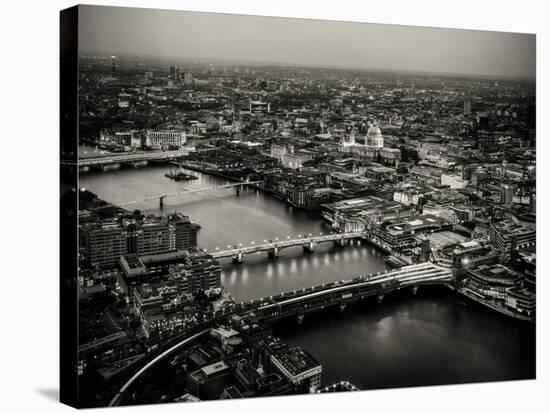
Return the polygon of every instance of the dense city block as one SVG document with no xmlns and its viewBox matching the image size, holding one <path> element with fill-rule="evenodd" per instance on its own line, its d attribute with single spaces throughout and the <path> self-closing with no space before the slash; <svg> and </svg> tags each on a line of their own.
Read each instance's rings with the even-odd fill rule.
<svg viewBox="0 0 550 414">
<path fill-rule="evenodd" d="M 289 344 L 277 335 L 277 323 L 305 324 L 313 312 L 340 312 L 368 301 L 378 304 L 393 295 L 410 295 L 434 285 L 479 306 L 479 312 L 494 312 L 529 325 L 536 320 L 536 181 L 535 83 L 530 80 L 261 65 L 196 63 L 86 54 L 79 59 L 79 172 L 81 177 L 152 168 L 158 176 L 178 189 L 148 188 L 141 199 L 128 198 L 123 187 L 115 203 L 83 186 L 79 187 L 79 327 L 78 372 L 83 405 L 91 406 L 237 398 L 357 390 L 345 377 L 332 384 L 322 380 L 323 362 L 304 347 Z M 222 280 L 222 269 L 241 266 L 256 255 L 274 263 L 283 252 L 310 256 L 327 244 L 343 250 L 363 242 L 384 256 L 385 271 L 343 275 L 310 287 L 275 292 L 249 300 L 237 299 Z M 324 224 L 320 234 L 305 232 L 251 241 L 236 233 L 231 244 L 201 245 L 202 233 L 211 230 L 186 211 L 184 200 L 192 194 L 209 194 L 220 190 L 234 198 L 253 192 L 267 195 Z M 189 187 L 200 176 L 219 177 L 225 184 Z M 170 203 L 183 200 L 177 209 Z"/>
</svg>

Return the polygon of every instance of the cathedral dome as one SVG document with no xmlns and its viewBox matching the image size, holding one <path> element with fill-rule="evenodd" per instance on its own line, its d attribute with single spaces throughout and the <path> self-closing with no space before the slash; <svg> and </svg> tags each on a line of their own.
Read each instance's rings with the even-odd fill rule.
<svg viewBox="0 0 550 414">
<path fill-rule="evenodd" d="M 367 132 L 366 143 L 367 146 L 379 147 L 383 147 L 383 137 L 381 133 L 381 131 L 379 127 L 372 125 L 374 126 L 370 126 Z"/>
<path fill-rule="evenodd" d="M 370 126 L 367 132 L 367 136 L 371 137 L 380 136 L 382 135 L 379 127 L 372 125 L 374 126 Z"/>
</svg>

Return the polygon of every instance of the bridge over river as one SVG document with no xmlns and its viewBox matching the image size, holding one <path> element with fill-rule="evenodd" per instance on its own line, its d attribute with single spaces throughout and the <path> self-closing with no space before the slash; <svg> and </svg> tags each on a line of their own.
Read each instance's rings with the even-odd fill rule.
<svg viewBox="0 0 550 414">
<path fill-rule="evenodd" d="M 92 167 L 97 167 L 105 169 L 119 168 L 124 164 L 135 166 L 142 166 L 151 161 L 162 162 L 166 162 L 175 161 L 187 156 L 191 149 L 181 149 L 183 150 L 165 151 L 151 151 L 116 153 L 110 153 L 78 158 L 78 164 L 79 170 L 84 172 L 89 170 Z"/>
<path fill-rule="evenodd" d="M 262 181 L 239 181 L 236 182 L 220 185 L 206 187 L 187 189 L 181 191 L 170 193 L 159 194 L 150 196 L 144 199 L 138 200 L 133 200 L 118 202 L 114 204 L 122 207 L 154 200 L 159 200 L 161 208 L 164 204 L 164 199 L 174 197 L 184 196 L 190 194 L 210 191 L 223 189 L 234 188 L 238 195 L 240 189 L 246 186 L 252 186 L 257 185 L 262 183 Z"/>
<path fill-rule="evenodd" d="M 122 385 L 110 401 L 109 406 L 119 405 L 123 400 L 126 392 L 130 389 L 132 384 L 164 358 L 208 332 L 208 328 L 220 324 L 227 324 L 233 315 L 243 315 L 253 310 L 259 318 L 267 323 L 290 317 L 296 317 L 298 322 L 302 323 L 306 314 L 328 308 L 338 306 L 341 312 L 350 304 L 371 297 L 375 298 L 378 302 L 382 302 L 385 295 L 404 289 L 410 289 L 414 294 L 421 285 L 447 284 L 453 281 L 452 269 L 439 266 L 429 262 L 402 267 L 389 272 L 381 272 L 376 274 L 362 275 L 350 280 L 345 280 L 314 286 L 308 289 L 296 290 L 264 298 L 233 304 L 227 308 L 205 314 L 202 319 L 192 322 L 183 327 L 181 332 L 164 341 L 160 341 L 154 350 L 149 354 L 146 364 L 128 371 L 126 375 L 127 380 Z"/>
<path fill-rule="evenodd" d="M 270 258 L 276 258 L 283 249 L 296 246 L 302 246 L 305 252 L 313 252 L 317 244 L 328 242 L 333 242 L 339 246 L 343 246 L 350 240 L 365 237 L 365 232 L 349 232 L 347 233 L 341 233 L 321 234 L 314 236 L 310 234 L 306 235 L 300 235 L 296 238 L 292 239 L 288 235 L 287 239 L 279 240 L 278 238 L 257 244 L 253 241 L 250 245 L 244 246 L 241 243 L 232 247 L 229 245 L 227 250 L 220 250 L 217 248 L 210 253 L 214 259 L 232 257 L 234 263 L 242 263 L 244 255 L 260 252 L 266 252 Z"/>
</svg>

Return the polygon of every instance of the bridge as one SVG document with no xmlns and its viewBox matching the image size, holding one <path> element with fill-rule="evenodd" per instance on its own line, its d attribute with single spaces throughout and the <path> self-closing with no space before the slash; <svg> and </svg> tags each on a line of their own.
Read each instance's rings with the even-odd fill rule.
<svg viewBox="0 0 550 414">
<path fill-rule="evenodd" d="M 159 361 L 176 350 L 192 342 L 192 341 L 209 332 L 209 328 L 204 330 L 185 339 L 177 343 L 158 355 L 144 366 L 125 383 L 115 395 L 111 400 L 108 405 L 109 407 L 118 405 L 119 401 L 121 397 L 124 393 L 141 375 L 147 371 L 152 367 Z"/>
<path fill-rule="evenodd" d="M 287 239 L 280 240 L 276 237 L 275 240 L 264 240 L 262 244 L 253 242 L 247 246 L 238 245 L 232 246 L 230 244 L 226 250 L 219 250 L 219 248 L 209 253 L 216 259 L 232 257 L 234 263 L 242 263 L 244 255 L 259 252 L 267 252 L 269 258 L 277 258 L 281 250 L 290 247 L 301 245 L 306 252 L 313 252 L 317 244 L 328 242 L 333 242 L 340 246 L 345 246 L 348 241 L 352 239 L 361 238 L 365 236 L 365 232 L 349 232 L 347 233 L 337 233 L 325 234 L 321 233 L 317 236 L 307 235 L 298 235 L 298 238 L 292 239 L 287 235 Z"/>
<path fill-rule="evenodd" d="M 342 313 L 348 305 L 373 296 L 377 302 L 382 302 L 385 296 L 395 291 L 408 288 L 415 295 L 418 288 L 423 285 L 446 284 L 453 282 L 452 270 L 429 262 L 402 267 L 393 271 L 359 276 L 351 280 L 344 280 L 333 282 L 259 299 L 233 304 L 228 308 L 203 314 L 203 322 L 193 322 L 180 333 L 177 338 L 172 338 L 168 345 L 162 346 L 159 342 L 159 347 L 148 363 L 132 375 L 119 389 L 110 401 L 109 406 L 115 406 L 120 404 L 131 385 L 145 373 L 170 354 L 197 339 L 208 332 L 210 327 L 219 324 L 226 324 L 233 315 L 245 314 L 252 311 L 262 320 L 267 323 L 290 317 L 295 317 L 299 323 L 303 323 L 306 314 L 337 306 Z"/>
<path fill-rule="evenodd" d="M 350 280 L 343 280 L 296 290 L 269 297 L 233 304 L 228 308 L 212 311 L 204 314 L 202 322 L 191 322 L 177 337 L 171 338 L 168 345 L 162 346 L 161 342 L 154 354 L 150 356 L 150 361 L 132 375 L 119 389 L 110 401 L 109 406 L 115 406 L 120 404 L 131 385 L 159 362 L 177 350 L 206 334 L 212 326 L 219 324 L 226 324 L 233 315 L 243 315 L 252 311 L 262 320 L 268 324 L 284 318 L 295 317 L 298 323 L 303 323 L 306 314 L 315 312 L 332 307 L 337 307 L 343 313 L 348 305 L 372 297 L 378 302 L 382 302 L 385 296 L 393 292 L 408 289 L 415 295 L 419 286 L 428 285 L 447 284 L 453 281 L 452 270 L 429 262 L 419 264 L 405 266 L 389 272 L 381 272 L 374 274 L 362 275 Z"/>
<path fill-rule="evenodd" d="M 159 200 L 161 209 L 164 205 L 164 199 L 174 197 L 181 196 L 189 194 L 229 188 L 235 188 L 237 193 L 238 194 L 242 186 L 249 185 L 258 185 L 264 181 L 243 181 L 241 182 L 237 182 L 221 185 L 198 188 L 184 190 L 176 192 L 163 194 L 159 194 L 151 196 L 141 200 L 135 200 L 116 203 L 115 204 L 121 207 L 150 201 L 155 200 Z"/>
<path fill-rule="evenodd" d="M 188 155 L 191 149 L 181 149 L 183 150 L 169 151 L 141 152 L 135 153 L 121 153 L 117 154 L 113 153 L 106 155 L 81 158 L 78 161 L 78 166 L 81 171 L 87 171 L 92 167 L 101 167 L 105 169 L 112 168 L 119 168 L 123 164 L 128 164 L 136 166 L 141 165 L 145 165 L 150 161 L 164 161 L 162 162 L 173 161 Z"/>
<path fill-rule="evenodd" d="M 340 311 L 344 311 L 349 304 L 362 300 L 368 297 L 375 297 L 378 302 L 382 301 L 386 295 L 394 291 L 398 291 L 408 287 L 415 295 L 420 285 L 446 284 L 452 282 L 453 278 L 452 269 L 439 266 L 429 262 L 406 266 L 392 271 L 360 276 L 353 279 L 340 281 L 282 294 L 257 301 L 253 304 L 266 322 L 272 321 L 291 316 L 295 316 L 301 324 L 306 313 L 315 312 L 331 306 L 339 306 Z"/>
</svg>

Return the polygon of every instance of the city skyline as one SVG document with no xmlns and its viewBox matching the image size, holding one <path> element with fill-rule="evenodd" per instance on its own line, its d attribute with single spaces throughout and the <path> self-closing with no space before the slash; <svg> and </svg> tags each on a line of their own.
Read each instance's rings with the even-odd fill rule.
<svg viewBox="0 0 550 414">
<path fill-rule="evenodd" d="M 536 36 L 532 34 L 366 23 L 327 21 L 278 17 L 269 17 L 133 8 L 82 6 L 79 33 L 79 51 L 85 54 L 101 53 L 171 60 L 184 59 L 188 60 L 228 62 L 245 64 L 350 69 L 354 70 L 436 74 L 476 77 L 517 78 L 534 80 L 536 75 Z"/>
<path fill-rule="evenodd" d="M 533 35 L 135 9 L 77 6 L 62 13 L 61 94 L 61 145 L 62 329 L 62 401 L 79 408 L 262 397 L 435 385 L 535 379 L 536 373 L 537 274 L 536 269 L 536 183 L 537 121 L 535 81 L 461 72 L 529 73 L 534 66 Z"/>
</svg>

